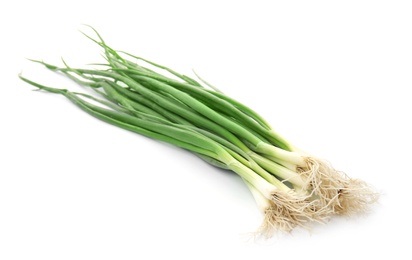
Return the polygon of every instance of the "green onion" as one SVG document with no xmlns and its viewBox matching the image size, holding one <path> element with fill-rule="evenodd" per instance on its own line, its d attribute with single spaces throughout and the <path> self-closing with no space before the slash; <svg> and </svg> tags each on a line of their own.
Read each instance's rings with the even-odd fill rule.
<svg viewBox="0 0 412 260">
<path fill-rule="evenodd" d="M 265 217 L 257 233 L 269 237 L 276 230 L 290 231 L 298 226 L 306 227 L 313 222 L 325 222 L 333 214 L 351 214 L 365 211 L 377 198 L 377 194 L 363 181 L 352 179 L 335 169 L 325 161 L 303 152 L 278 134 L 263 117 L 247 106 L 231 98 L 201 78 L 197 80 L 179 73 L 167 67 L 122 51 L 116 51 L 107 45 L 99 34 L 92 28 L 98 36 L 98 40 L 86 35 L 103 49 L 107 63 L 94 63 L 105 69 L 85 68 L 71 68 L 63 61 L 63 67 L 33 60 L 49 69 L 62 74 L 84 87 L 93 89 L 99 97 L 57 88 L 47 87 L 19 75 L 22 80 L 44 91 L 63 95 L 81 109 L 94 117 L 113 125 L 188 150 L 210 164 L 223 169 L 234 171 L 244 180 Z"/>
</svg>

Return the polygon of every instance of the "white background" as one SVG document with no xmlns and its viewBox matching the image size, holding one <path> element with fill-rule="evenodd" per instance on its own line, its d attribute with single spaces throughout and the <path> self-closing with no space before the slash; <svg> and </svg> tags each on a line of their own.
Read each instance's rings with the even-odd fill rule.
<svg viewBox="0 0 412 260">
<path fill-rule="evenodd" d="M 411 232 L 411 167 L 412 7 L 410 1 L 230 1 L 87 1 L 38 1 L 3 1 L 0 5 L 1 50 L 0 205 L 0 259 L 312 259 L 411 258 L 409 239 Z M 77 89 L 71 82 L 29 62 L 25 58 L 43 59 L 52 63 L 60 63 L 60 56 L 75 67 L 101 60 L 100 50 L 78 32 L 84 23 L 94 25 L 113 48 L 128 51 L 190 74 L 192 69 L 233 97 L 259 111 L 281 133 L 300 147 L 330 161 L 338 168 L 375 186 L 384 195 L 369 215 L 352 218 L 336 218 L 326 225 L 315 225 L 311 232 L 299 231 L 264 241 L 252 241 L 249 234 L 258 227 L 262 217 L 247 189 L 236 175 L 213 168 L 185 151 L 112 127 L 89 116 L 59 96 L 38 92 L 17 78 L 19 72 L 32 79 L 52 86 Z"/>
</svg>

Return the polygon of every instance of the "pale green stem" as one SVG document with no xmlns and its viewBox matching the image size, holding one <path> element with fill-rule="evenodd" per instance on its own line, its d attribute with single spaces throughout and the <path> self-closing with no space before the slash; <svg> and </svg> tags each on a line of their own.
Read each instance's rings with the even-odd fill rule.
<svg viewBox="0 0 412 260">
<path fill-rule="evenodd" d="M 250 155 L 249 156 L 258 164 L 263 168 L 273 174 L 293 184 L 294 187 L 297 186 L 301 188 L 305 186 L 306 182 L 303 179 L 298 173 L 280 165 L 260 155 L 253 152 L 248 154 Z"/>
<path fill-rule="evenodd" d="M 294 152 L 290 152 L 276 147 L 263 142 L 259 142 L 254 148 L 256 152 L 265 154 L 278 158 L 287 162 L 292 163 L 298 166 L 305 167 L 306 165 L 305 159 L 298 153 Z"/>
</svg>

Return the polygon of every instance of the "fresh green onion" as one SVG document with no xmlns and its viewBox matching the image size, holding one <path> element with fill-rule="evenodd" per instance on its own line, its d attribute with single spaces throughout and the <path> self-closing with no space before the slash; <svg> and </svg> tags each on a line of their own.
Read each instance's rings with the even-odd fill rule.
<svg viewBox="0 0 412 260">
<path fill-rule="evenodd" d="M 263 117 L 247 106 L 233 99 L 202 79 L 197 80 L 179 73 L 167 67 L 122 51 L 116 51 L 107 45 L 94 28 L 98 40 L 86 35 L 103 49 L 107 63 L 94 63 L 105 69 L 85 68 L 71 68 L 63 61 L 64 66 L 60 67 L 41 61 L 34 61 L 53 71 L 63 74 L 80 85 L 94 90 L 99 97 L 57 88 L 48 87 L 30 80 L 20 75 L 22 80 L 44 91 L 63 95 L 81 109 L 94 117 L 113 125 L 187 150 L 214 166 L 236 172 L 248 186 L 265 217 L 263 223 L 258 231 L 261 235 L 271 236 L 276 229 L 289 231 L 298 226 L 305 227 L 314 221 L 324 222 L 333 214 L 351 214 L 364 211 L 377 199 L 377 194 L 363 181 L 352 179 L 332 167 L 329 163 L 303 152 L 278 134 Z"/>
</svg>

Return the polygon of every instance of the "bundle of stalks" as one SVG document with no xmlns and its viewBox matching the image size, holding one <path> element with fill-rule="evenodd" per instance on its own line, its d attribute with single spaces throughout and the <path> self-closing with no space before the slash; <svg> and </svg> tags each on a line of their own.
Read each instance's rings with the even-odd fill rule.
<svg viewBox="0 0 412 260">
<path fill-rule="evenodd" d="M 63 61 L 62 68 L 42 61 L 33 60 L 51 70 L 63 74 L 84 87 L 93 89 L 97 95 L 90 95 L 42 85 L 19 75 L 22 80 L 44 91 L 63 95 L 84 111 L 95 117 L 118 127 L 188 150 L 212 165 L 235 172 L 242 178 L 252 193 L 259 207 L 264 214 L 264 220 L 257 233 L 268 238 L 276 231 L 290 231 L 297 227 L 307 228 L 313 222 L 325 222 L 333 215 L 349 215 L 366 211 L 377 198 L 377 194 L 363 181 L 350 178 L 342 172 L 336 170 L 327 162 L 301 151 L 276 132 L 263 117 L 247 106 L 233 99 L 199 77 L 195 79 L 181 74 L 169 68 L 122 51 L 116 51 L 107 45 L 101 36 L 92 28 L 97 35 L 97 39 L 87 36 L 104 50 L 105 64 L 94 64 L 95 68 L 72 68 Z"/>
</svg>

